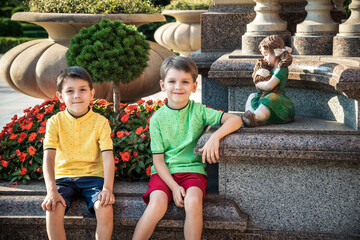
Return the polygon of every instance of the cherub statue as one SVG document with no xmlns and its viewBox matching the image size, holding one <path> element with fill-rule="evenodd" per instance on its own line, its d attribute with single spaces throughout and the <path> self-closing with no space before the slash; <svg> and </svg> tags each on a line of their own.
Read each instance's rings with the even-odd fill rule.
<svg viewBox="0 0 360 240">
<path fill-rule="evenodd" d="M 245 126 L 249 127 L 253 127 L 261 125 L 277 123 L 288 123 L 294 121 L 295 112 L 293 103 L 287 95 L 285 95 L 285 86 L 288 79 L 288 66 L 292 64 L 291 48 L 286 47 L 282 39 L 276 35 L 271 35 L 262 40 L 259 45 L 259 49 L 264 58 L 257 61 L 252 77 L 255 85 L 258 91 L 257 93 L 252 93 L 248 98 L 245 108 L 245 112 L 242 117 Z"/>
</svg>

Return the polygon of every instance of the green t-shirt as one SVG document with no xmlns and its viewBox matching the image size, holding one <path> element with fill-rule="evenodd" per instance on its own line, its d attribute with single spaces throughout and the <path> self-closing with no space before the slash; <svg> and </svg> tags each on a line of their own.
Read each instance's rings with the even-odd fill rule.
<svg viewBox="0 0 360 240">
<path fill-rule="evenodd" d="M 172 109 L 166 104 L 157 111 L 152 117 L 150 121 L 151 150 L 153 154 L 164 154 L 164 159 L 169 169 L 171 174 L 185 172 L 198 173 L 206 175 L 205 166 L 202 162 L 201 157 L 194 154 L 194 149 L 206 126 L 211 125 L 220 125 L 223 112 L 208 108 L 204 105 L 190 100 L 188 104 L 183 109 Z M 154 167 L 152 167 L 151 174 L 157 173 Z"/>
</svg>

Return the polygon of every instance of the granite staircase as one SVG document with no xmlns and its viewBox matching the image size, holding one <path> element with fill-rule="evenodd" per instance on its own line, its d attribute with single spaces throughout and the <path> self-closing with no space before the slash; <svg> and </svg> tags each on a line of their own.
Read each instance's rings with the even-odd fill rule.
<svg viewBox="0 0 360 240">
<path fill-rule="evenodd" d="M 21 185 L 10 187 L 8 182 L 1 182 L 0 187 L 0 224 L 1 228 L 0 239 L 4 239 L 9 240 L 14 239 L 18 240 L 25 239 L 47 239 L 45 220 L 45 212 L 41 209 L 41 204 L 46 194 L 45 186 L 43 182 L 32 182 L 28 185 Z M 207 194 L 205 198 L 204 207 L 204 222 L 203 239 L 237 239 L 237 236 L 246 230 L 247 226 L 247 216 L 238 207 L 234 202 L 215 194 Z M 147 186 L 147 182 L 116 182 L 114 190 L 116 201 L 114 205 L 114 229 L 112 239 L 131 239 L 136 224 L 146 207 L 141 198 L 142 193 L 146 192 Z M 86 203 L 82 200 L 78 200 L 73 202 L 70 209 L 65 217 L 64 222 L 68 239 L 94 239 L 96 224 L 96 219 L 89 214 L 86 209 Z M 180 209 L 171 203 L 165 216 L 159 223 L 151 239 L 183 239 L 183 227 L 185 215 L 184 209 Z"/>
</svg>

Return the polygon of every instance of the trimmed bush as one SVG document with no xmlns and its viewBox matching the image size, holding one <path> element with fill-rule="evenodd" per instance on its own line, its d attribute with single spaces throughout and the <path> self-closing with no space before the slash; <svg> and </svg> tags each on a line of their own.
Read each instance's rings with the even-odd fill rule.
<svg viewBox="0 0 360 240">
<path fill-rule="evenodd" d="M 64 13 L 79 13 L 106 14 L 125 13 L 129 14 L 142 13 L 152 14 L 153 13 L 160 12 L 160 8 L 155 7 L 150 0 L 88 0 L 70 0 L 66 1 L 60 0 L 28 0 L 28 4 L 31 12 Z"/>
<path fill-rule="evenodd" d="M 0 36 L 10 36 L 15 37 L 24 35 L 23 34 L 23 32 L 21 24 L 18 22 L 12 21 L 8 18 L 0 18 Z"/>
<path fill-rule="evenodd" d="M 5 37 L 0 37 L 0 53 L 4 53 L 8 51 L 12 48 L 18 45 L 28 41 L 34 40 L 37 38 L 23 38 Z"/>
<path fill-rule="evenodd" d="M 132 25 L 127 25 L 118 20 L 112 21 L 108 19 L 104 19 L 100 22 L 88 28 L 84 28 L 71 40 L 69 48 L 66 54 L 66 58 L 68 66 L 80 66 L 88 70 L 92 77 L 94 82 L 100 83 L 104 81 L 114 82 L 114 107 L 117 114 L 119 109 L 118 107 L 121 100 L 119 88 L 120 82 L 124 84 L 133 81 L 141 75 L 147 66 L 147 62 L 149 59 L 150 44 L 145 39 L 144 35 L 137 31 L 136 27 Z"/>
<path fill-rule="evenodd" d="M 212 2 L 212 0 L 172 0 L 170 4 L 165 7 L 166 10 L 207 10 L 210 6 Z"/>
</svg>

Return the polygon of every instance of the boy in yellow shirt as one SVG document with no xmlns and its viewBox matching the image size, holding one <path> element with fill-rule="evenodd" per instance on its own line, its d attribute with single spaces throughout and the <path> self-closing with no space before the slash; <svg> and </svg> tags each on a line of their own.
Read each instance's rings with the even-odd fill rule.
<svg viewBox="0 0 360 240">
<path fill-rule="evenodd" d="M 42 204 L 42 208 L 46 211 L 46 226 L 49 239 L 66 239 L 64 224 L 65 211 L 70 207 L 70 203 L 79 195 L 83 196 L 87 202 L 89 211 L 93 214 L 95 212 L 97 220 L 96 239 L 111 239 L 113 224 L 113 210 L 112 205 L 115 201 L 113 193 L 114 172 L 113 145 L 110 135 L 111 130 L 107 119 L 99 114 L 93 112 L 89 105 L 95 91 L 92 86 L 92 79 L 88 72 L 80 67 L 69 67 L 60 73 L 57 79 L 57 96 L 67 107 L 65 111 L 59 112 L 48 120 L 44 144 L 44 153 L 43 168 L 47 194 Z"/>
</svg>

